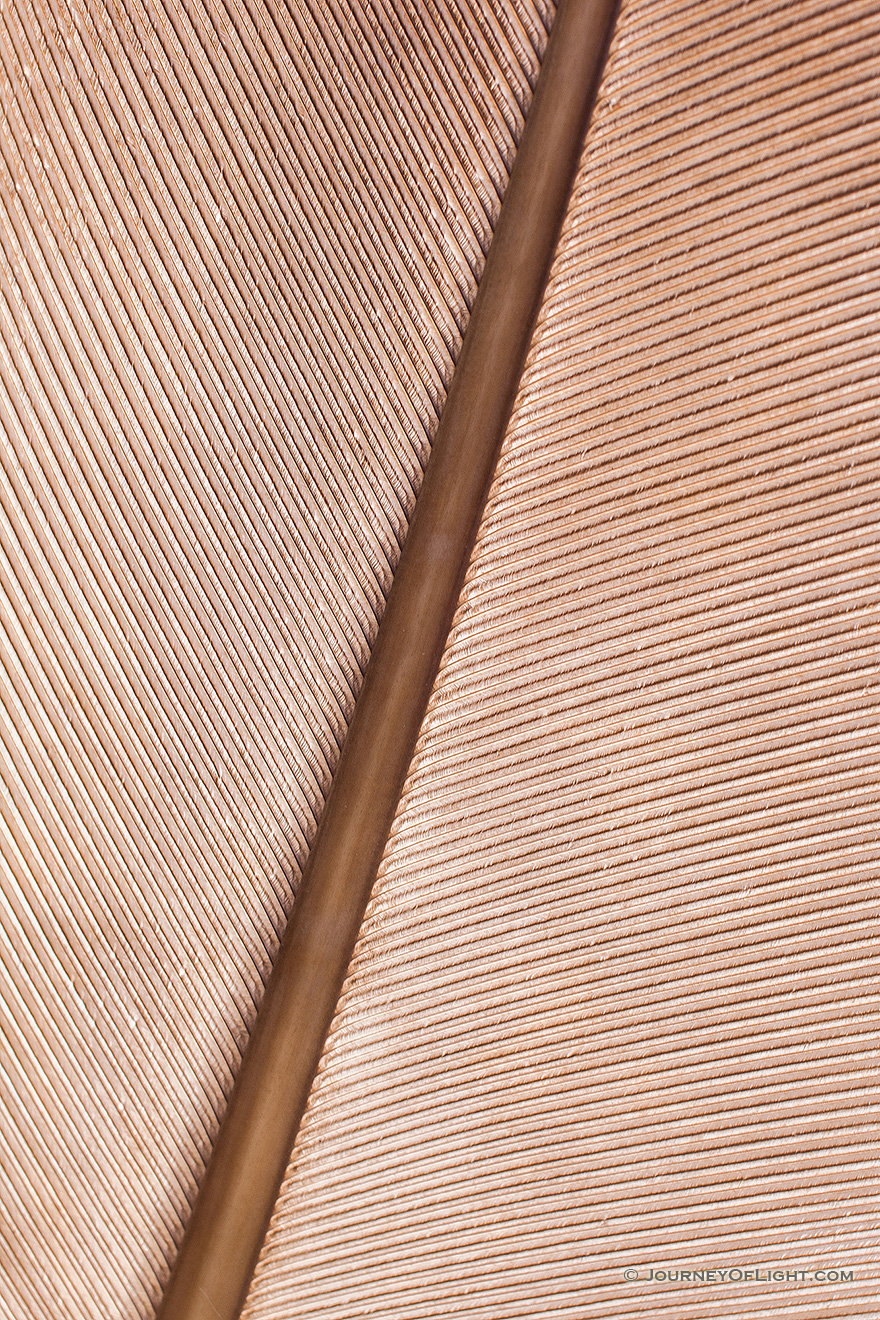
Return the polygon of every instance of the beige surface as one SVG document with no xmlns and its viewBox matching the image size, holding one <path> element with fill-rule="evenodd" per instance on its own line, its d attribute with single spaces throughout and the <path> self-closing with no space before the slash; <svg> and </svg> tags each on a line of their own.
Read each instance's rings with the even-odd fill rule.
<svg viewBox="0 0 880 1320">
<path fill-rule="evenodd" d="M 346 1317 L 666 1317 L 878 1315 L 877 1059 L 878 539 L 878 269 L 879 9 L 871 4 L 674 4 L 666 0 L 627 0 L 531 362 L 423 736 L 246 1314 L 248 1320 Z M 854 1282 L 626 1283 L 624 1269 L 853 1269 Z"/>
<path fill-rule="evenodd" d="M 151 1315 L 247 1031 L 346 725 L 499 203 L 545 37 L 550 6 L 445 4 L 61 4 L 20 0 L 0 12 L 0 1028 L 6 1039 L 0 1074 L 0 1315 L 21 1320 Z"/>
</svg>

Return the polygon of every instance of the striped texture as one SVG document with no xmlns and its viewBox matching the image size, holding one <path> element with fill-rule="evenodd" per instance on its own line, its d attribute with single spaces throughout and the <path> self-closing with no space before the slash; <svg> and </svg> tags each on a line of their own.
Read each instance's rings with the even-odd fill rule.
<svg viewBox="0 0 880 1320">
<path fill-rule="evenodd" d="M 101 0 L 13 0 L 0 8 L 0 1025 L 0 1317 L 147 1317 L 153 1313 L 231 1082 L 346 727 L 495 220 L 551 18 L 549 3 L 518 0 L 490 10 L 463 0 L 402 4 L 326 0 L 104 5 Z"/>
<path fill-rule="evenodd" d="M 626 0 L 553 277 L 441 675 L 246 1314 L 248 1320 L 464 1317 L 797 1317 L 878 1315 L 877 879 L 880 434 L 878 6 Z M 649 1282 L 646 1271 L 709 1268 L 853 1270 L 853 1281 Z"/>
</svg>

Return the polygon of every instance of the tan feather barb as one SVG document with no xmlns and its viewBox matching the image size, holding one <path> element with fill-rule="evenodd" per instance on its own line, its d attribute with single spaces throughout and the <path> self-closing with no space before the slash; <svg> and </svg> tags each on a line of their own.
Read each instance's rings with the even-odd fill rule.
<svg viewBox="0 0 880 1320">
<path fill-rule="evenodd" d="M 693 4 L 629 0 L 623 8 L 534 348 L 419 748 L 247 1310 L 247 1320 L 589 1317 L 878 1316 L 876 1091 L 878 707 L 878 309 L 879 8 L 873 3 Z M 646 1270 L 712 1267 L 852 1268 L 853 1281 L 647 1282 Z"/>
<path fill-rule="evenodd" d="M 0 718 L 0 1028 L 5 1038 L 0 1085 L 0 1314 L 7 1320 L 113 1320 L 152 1316 L 258 1002 L 349 718 L 493 228 L 552 15 L 547 5 L 315 3 L 104 4 L 99 0 L 16 0 L 0 9 Z"/>
</svg>

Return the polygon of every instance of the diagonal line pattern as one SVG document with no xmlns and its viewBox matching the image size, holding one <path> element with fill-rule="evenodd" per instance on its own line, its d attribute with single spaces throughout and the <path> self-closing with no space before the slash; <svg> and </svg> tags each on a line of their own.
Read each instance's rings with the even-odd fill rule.
<svg viewBox="0 0 880 1320">
<path fill-rule="evenodd" d="M 540 322 L 424 728 L 246 1311 L 247 1320 L 566 1317 L 877 1316 L 877 917 L 878 393 L 877 4 L 624 2 Z M 852 1282 L 646 1280 L 651 1268 L 852 1268 Z"/>
<path fill-rule="evenodd" d="M 523 0 L 489 12 L 467 1 L 426 4 L 209 2 L 106 5 L 100 0 L 15 0 L 0 12 L 0 1026 L 5 1040 L 0 1075 L 0 1313 L 4 1318 L 152 1316 L 190 1207 L 320 813 L 413 506 L 544 48 L 552 9 Z"/>
</svg>

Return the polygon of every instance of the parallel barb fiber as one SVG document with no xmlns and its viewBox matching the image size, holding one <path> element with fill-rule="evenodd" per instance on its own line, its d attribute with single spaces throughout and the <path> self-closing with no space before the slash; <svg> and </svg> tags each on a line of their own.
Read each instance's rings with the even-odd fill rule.
<svg viewBox="0 0 880 1320">
<path fill-rule="evenodd" d="M 563 0 L 554 24 L 477 295 L 406 540 L 296 904 L 270 978 L 159 1315 L 161 1320 L 236 1320 L 263 1242 L 395 813 L 436 674 L 520 378 L 574 178 L 614 13 L 614 0 Z"/>
<path fill-rule="evenodd" d="M 0 7 L 0 1027 L 0 1309 L 2 1320 L 150 1320 L 159 1301 L 263 990 L 361 681 L 499 210 L 554 12 L 548 0 L 403 0 L 6 0 Z"/>
<path fill-rule="evenodd" d="M 549 290 L 433 699 L 245 1314 L 247 1320 L 721 1320 L 880 1316 L 878 1206 L 878 894 L 880 510 L 880 5 L 812 0 L 624 0 Z M 764 1276 L 690 1282 L 679 1273 L 714 1268 Z M 816 1278 L 839 1266 L 851 1279 Z"/>
</svg>

